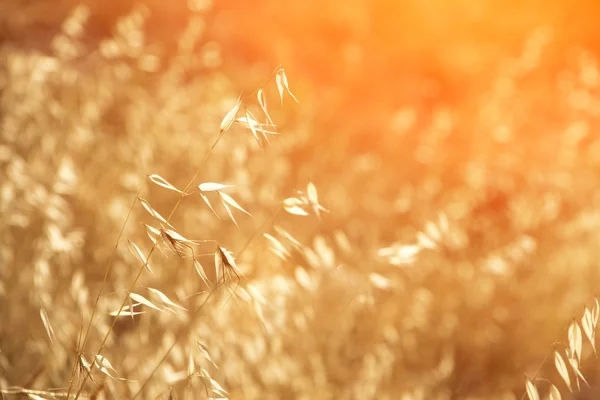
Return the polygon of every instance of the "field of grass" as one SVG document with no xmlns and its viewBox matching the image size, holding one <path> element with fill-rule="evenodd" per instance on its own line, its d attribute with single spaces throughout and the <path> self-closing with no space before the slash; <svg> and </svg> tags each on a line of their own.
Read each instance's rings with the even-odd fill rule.
<svg viewBox="0 0 600 400">
<path fill-rule="evenodd" d="M 0 7 L 0 399 L 372 399 L 437 400 L 600 399 L 600 362 L 595 355 L 600 245 L 600 74 L 597 11 L 581 2 L 466 2 L 370 1 L 240 2 L 127 1 L 111 7 L 97 0 L 52 2 L 5 0 Z"/>
</svg>

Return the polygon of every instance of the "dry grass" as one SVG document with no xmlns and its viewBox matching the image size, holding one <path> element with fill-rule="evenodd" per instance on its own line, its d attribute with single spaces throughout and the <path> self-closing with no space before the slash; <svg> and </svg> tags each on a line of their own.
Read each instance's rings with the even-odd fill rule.
<svg viewBox="0 0 600 400">
<path fill-rule="evenodd" d="M 197 11 L 167 52 L 149 40 L 144 29 L 149 9 L 139 6 L 120 19 L 113 36 L 90 44 L 85 22 L 99 10 L 82 6 L 72 11 L 47 46 L 20 47 L 9 41 L 0 46 L 0 383 L 3 398 L 352 399 L 458 399 L 577 398 L 594 398 L 600 376 L 595 351 L 598 270 L 600 139 L 598 133 L 600 70 L 594 53 L 578 49 L 563 54 L 551 29 L 533 30 L 517 56 L 505 56 L 485 84 L 478 81 L 461 95 L 432 103 L 408 100 L 400 109 L 391 107 L 393 84 L 379 102 L 350 81 L 361 75 L 357 70 L 330 76 L 338 86 L 351 85 L 348 97 L 335 85 L 319 91 L 279 66 L 270 74 L 260 67 L 233 83 L 222 71 L 239 72 L 222 48 L 204 37 L 208 11 Z M 436 60 L 448 68 L 460 68 L 446 60 Z"/>
</svg>

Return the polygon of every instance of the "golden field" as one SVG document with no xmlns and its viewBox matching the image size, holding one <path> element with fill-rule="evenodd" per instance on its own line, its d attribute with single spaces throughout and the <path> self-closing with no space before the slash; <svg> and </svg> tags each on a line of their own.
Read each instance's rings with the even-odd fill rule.
<svg viewBox="0 0 600 400">
<path fill-rule="evenodd" d="M 28 1 L 5 0 L 0 8 L 0 399 L 34 398 L 141 399 L 500 399 L 594 399 L 599 396 L 600 362 L 595 355 L 600 246 L 600 85 L 598 9 L 584 2 L 365 1 L 246 2 L 176 1 L 172 2 Z"/>
</svg>

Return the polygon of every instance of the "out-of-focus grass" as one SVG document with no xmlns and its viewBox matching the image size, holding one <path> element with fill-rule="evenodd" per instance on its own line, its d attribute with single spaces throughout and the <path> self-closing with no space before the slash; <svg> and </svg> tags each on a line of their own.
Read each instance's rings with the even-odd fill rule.
<svg viewBox="0 0 600 400">
<path fill-rule="evenodd" d="M 596 292 L 600 216 L 598 210 L 600 77 L 593 40 L 594 26 L 577 4 L 549 3 L 541 13 L 536 2 L 477 8 L 470 3 L 429 9 L 412 2 L 330 2 L 315 14 L 312 2 L 220 5 L 195 4 L 193 14 L 180 5 L 164 10 L 159 4 L 111 9 L 92 2 L 71 12 L 70 4 L 4 2 L 0 81 L 0 385 L 9 399 L 18 387 L 37 390 L 68 387 L 81 333 L 86 331 L 111 253 L 115 258 L 83 353 L 90 360 L 114 320 L 106 313 L 118 309 L 141 265 L 125 239 L 133 240 L 146 255 L 151 246 L 142 223 L 156 223 L 137 203 L 118 242 L 120 231 L 137 193 L 163 215 L 168 215 L 179 195 L 152 184 L 145 176 L 156 173 L 182 189 L 201 165 L 199 180 L 236 185 L 230 193 L 254 218 L 236 214 L 238 229 L 219 207 L 220 221 L 197 195 L 185 197 L 170 223 L 186 238 L 214 240 L 234 253 L 245 276 L 235 297 L 224 286 L 206 301 L 205 288 L 190 259 L 156 251 L 150 262 L 155 275 L 145 273 L 134 292 L 147 294 L 145 287 L 157 288 L 189 310 L 178 314 L 154 312 L 117 322 L 102 352 L 125 381 L 113 381 L 97 370 L 83 391 L 107 398 L 131 398 L 159 364 L 140 397 L 167 399 L 170 387 L 178 398 L 209 398 L 201 368 L 235 398 L 371 399 L 513 399 L 523 395 L 525 374 L 532 377 L 537 368 L 567 396 L 567 389 L 553 369 L 553 343 L 567 341 L 566 324 L 580 316 Z M 286 96 L 282 107 L 273 77 L 264 84 L 269 110 L 282 135 L 270 137 L 272 146 L 261 152 L 250 132 L 237 125 L 227 131 L 206 162 L 201 161 L 218 135 L 219 125 L 243 89 L 247 95 L 258 89 L 278 63 L 282 63 L 301 107 Z M 303 217 L 279 213 L 271 220 L 281 201 L 314 182 L 320 202 L 331 212 Z M 197 257 L 212 280 L 213 245 L 201 245 Z M 585 356 L 581 367 L 592 386 L 597 380 L 597 360 Z M 285 260 L 276 257 L 266 232 L 285 246 Z M 42 306 L 55 334 L 51 343 L 39 313 Z M 289 231 L 300 244 L 287 239 L 276 227 Z"/>
</svg>

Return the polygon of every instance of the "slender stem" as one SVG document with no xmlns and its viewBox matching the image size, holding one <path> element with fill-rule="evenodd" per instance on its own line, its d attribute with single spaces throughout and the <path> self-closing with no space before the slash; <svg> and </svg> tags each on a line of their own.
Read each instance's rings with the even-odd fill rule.
<svg viewBox="0 0 600 400">
<path fill-rule="evenodd" d="M 132 400 L 136 399 L 142 392 L 151 379 L 157 371 L 160 366 L 166 359 L 175 346 L 187 331 L 188 327 L 193 324 L 208 301 L 215 292 L 211 292 L 206 298 L 200 305 L 191 318 L 189 323 L 180 330 L 177 334 L 173 342 L 169 348 L 147 377 L 142 385 L 135 394 L 132 398 Z"/>
<path fill-rule="evenodd" d="M 209 296 L 205 300 L 198 308 L 189 321 L 178 333 L 172 344 L 157 364 L 133 397 L 132 400 L 136 399 L 143 391 L 150 380 L 168 356 L 175 346 L 187 331 L 189 327 L 195 323 L 203 308 L 214 292 L 211 292 Z M 283 209 L 283 208 L 280 204 L 276 211 L 272 213 L 270 217 L 265 220 L 250 236 L 244 245 L 237 254 L 238 257 L 242 255 L 259 232 L 264 229 L 264 227 L 273 222 L 275 219 Z"/>
<path fill-rule="evenodd" d="M 242 254 L 248 247 L 250 244 L 254 239 L 258 233 L 262 230 L 269 224 L 273 222 L 283 209 L 283 205 L 279 205 L 277 209 L 274 213 L 272 213 L 270 217 L 263 222 L 260 227 L 255 230 L 238 253 L 238 256 Z"/>
<path fill-rule="evenodd" d="M 34 390 L 17 387 L 18 388 L 13 387 L 13 388 L 4 389 L 0 390 L 0 394 L 2 395 L 2 399 L 5 399 L 4 395 L 16 395 L 23 394 L 35 396 L 46 396 L 52 398 L 68 397 L 68 392 L 58 392 L 39 390 Z"/>
<path fill-rule="evenodd" d="M 196 171 L 193 177 L 189 182 L 183 191 L 185 193 L 182 194 L 166 219 L 167 223 L 169 222 L 180 205 L 187 192 L 193 185 L 213 150 L 223 136 L 224 132 L 221 132 L 216 140 L 206 154 Z M 109 328 L 103 339 L 97 352 L 87 372 L 84 376 L 83 380 L 75 396 L 75 400 L 78 399 L 84 387 L 87 380 L 90 376 L 95 366 L 95 360 L 104 348 L 110 334 L 114 328 L 117 318 L 115 318 Z M 152 246 L 144 263 L 139 270 L 119 309 L 120 310 L 124 308 L 128 300 L 130 294 L 135 288 L 140 278 L 157 246 L 158 241 Z"/>
<path fill-rule="evenodd" d="M 193 177 L 183 191 L 182 195 L 178 200 L 166 219 L 167 223 L 169 222 L 176 211 L 179 207 L 184 197 L 189 195 L 188 191 L 193 185 L 210 155 L 220 140 L 223 136 L 225 132 L 221 131 L 218 137 L 204 157 L 195 173 Z M 133 282 L 130 289 L 125 297 L 121 306 L 119 309 L 122 309 L 126 305 L 129 295 L 134 289 L 158 244 L 154 243 L 149 252 L 145 262 L 140 269 Z M 89 369 L 85 375 L 74 400 L 78 399 L 84 387 L 87 380 L 91 375 L 91 374 L 96 362 L 92 362 Z M 115 318 L 104 337 L 94 359 L 99 355 L 104 348 L 106 342 L 116 323 L 117 318 Z M 278 65 L 265 80 L 261 86 L 264 86 L 269 79 L 280 69 L 280 65 Z M 256 89 L 251 95 L 251 96 L 257 93 L 259 89 Z M 97 301 L 94 309 L 95 310 L 97 305 Z M 73 373 L 74 375 L 75 368 L 74 367 Z M 244 248 L 249 244 L 249 241 Z M 71 388 L 69 388 L 70 393 Z"/>
<path fill-rule="evenodd" d="M 81 346 L 82 349 L 85 348 L 98 304 L 104 290 L 111 268 L 113 264 L 117 248 L 120 242 L 124 232 L 140 193 L 140 191 L 138 191 L 134 200 L 129 210 L 124 223 L 119 233 L 117 240 L 105 269 L 105 272 L 101 286 L 95 301 L 90 320 L 85 333 L 83 343 Z M 76 358 L 72 368 L 68 391 L 67 392 L 67 400 L 71 393 L 73 383 L 78 363 L 78 358 Z"/>
</svg>

